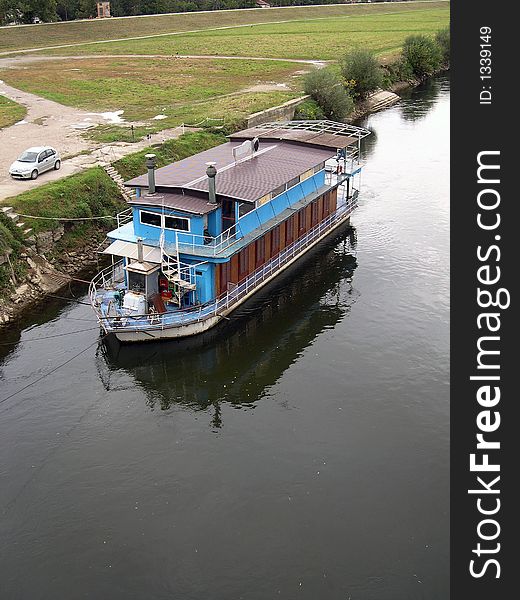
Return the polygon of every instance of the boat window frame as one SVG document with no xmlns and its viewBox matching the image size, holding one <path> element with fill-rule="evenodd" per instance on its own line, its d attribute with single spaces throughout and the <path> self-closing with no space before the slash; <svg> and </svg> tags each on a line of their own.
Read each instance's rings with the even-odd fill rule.
<svg viewBox="0 0 520 600">
<path fill-rule="evenodd" d="M 187 232 L 188 234 L 191 230 L 191 220 L 190 218 L 174 215 L 167 215 L 165 214 L 161 216 L 164 224 L 164 230 Z M 186 221 L 187 225 L 187 229 L 181 229 L 177 228 L 169 227 L 166 226 L 166 219 L 169 218 L 174 219 L 182 221 Z"/>
<path fill-rule="evenodd" d="M 143 209 L 139 209 L 139 220 L 140 224 L 151 227 L 155 227 L 160 229 L 164 229 L 170 231 L 178 231 L 187 233 L 191 233 L 191 219 L 188 217 L 180 216 L 173 214 L 166 214 L 154 211 L 147 210 Z M 183 220 L 187 222 L 188 229 L 180 229 L 176 228 L 166 227 L 166 217 Z M 150 223 L 143 222 L 142 217 L 143 214 L 150 214 L 159 217 L 160 225 L 154 225 Z"/>
</svg>

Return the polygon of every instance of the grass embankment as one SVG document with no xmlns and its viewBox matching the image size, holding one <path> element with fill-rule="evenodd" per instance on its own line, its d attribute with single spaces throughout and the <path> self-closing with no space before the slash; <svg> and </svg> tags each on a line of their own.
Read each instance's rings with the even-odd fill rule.
<svg viewBox="0 0 520 600">
<path fill-rule="evenodd" d="M 150 35 L 234 26 L 258 23 L 293 20 L 303 20 L 327 17 L 373 15 L 398 12 L 408 14 L 425 9 L 446 6 L 447 2 L 412 2 L 392 5 L 386 4 L 336 5 L 297 7 L 227 11 L 214 11 L 207 13 L 186 13 L 115 19 L 106 19 L 48 24 L 23 27 L 4 27 L 0 39 L 0 52 L 5 52 L 67 44 L 77 44 L 102 40 L 127 38 Z"/>
<path fill-rule="evenodd" d="M 390 56 L 398 52 L 405 38 L 413 34 L 430 34 L 449 23 L 449 4 L 444 3 L 443 7 L 428 4 L 411 11 L 406 9 L 408 4 L 386 6 L 386 13 L 378 11 L 373 14 L 364 12 L 360 15 L 327 17 L 326 14 L 303 20 L 183 34 L 138 40 L 106 43 L 64 49 L 55 52 L 61 54 L 135 54 L 235 56 L 246 56 L 279 58 L 336 60 L 354 47 L 361 47 L 372 50 L 380 56 Z"/>
<path fill-rule="evenodd" d="M 13 274 L 17 282 L 24 274 L 26 270 L 26 264 L 19 260 L 22 250 L 24 241 L 23 234 L 13 221 L 0 212 L 0 256 L 6 261 L 0 264 L 0 297 L 3 291 L 10 289 L 12 284 Z"/>
<path fill-rule="evenodd" d="M 0 129 L 11 125 L 23 119 L 27 112 L 25 107 L 5 97 L 0 95 Z"/>
<path fill-rule="evenodd" d="M 113 215 L 124 206 L 116 185 L 101 167 L 94 167 L 83 172 L 27 191 L 17 196 L 7 199 L 6 203 L 14 208 L 17 213 L 49 218 L 53 217 L 74 218 Z M 57 220 L 38 220 L 23 217 L 23 221 L 37 233 L 43 231 L 56 229 L 61 223 Z"/>
</svg>

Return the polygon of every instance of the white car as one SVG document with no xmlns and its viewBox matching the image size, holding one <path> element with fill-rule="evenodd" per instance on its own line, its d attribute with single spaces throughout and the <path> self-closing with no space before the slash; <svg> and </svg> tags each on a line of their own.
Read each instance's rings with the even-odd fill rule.
<svg viewBox="0 0 520 600">
<path fill-rule="evenodd" d="M 23 152 L 21 156 L 10 166 L 9 173 L 13 178 L 29 179 L 35 179 L 43 172 L 53 169 L 58 170 L 61 166 L 61 160 L 59 154 L 54 148 L 45 146 L 46 147 L 32 147 Z"/>
</svg>

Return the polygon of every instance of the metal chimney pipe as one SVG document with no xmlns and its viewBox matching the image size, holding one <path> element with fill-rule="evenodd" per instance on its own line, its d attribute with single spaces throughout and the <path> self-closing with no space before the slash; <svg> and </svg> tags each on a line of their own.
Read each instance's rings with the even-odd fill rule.
<svg viewBox="0 0 520 600">
<path fill-rule="evenodd" d="M 217 205 L 216 192 L 216 186 L 215 179 L 217 172 L 215 166 L 216 162 L 206 162 L 207 168 L 206 173 L 208 177 L 209 202 L 211 204 Z"/>
<path fill-rule="evenodd" d="M 156 164 L 155 160 L 156 156 L 155 154 L 148 154 L 145 156 L 146 160 L 146 164 L 148 171 L 148 194 L 155 194 L 156 190 L 155 181 L 155 170 Z"/>
<path fill-rule="evenodd" d="M 143 263 L 143 239 L 138 237 L 137 242 L 137 260 L 139 263 Z"/>
</svg>

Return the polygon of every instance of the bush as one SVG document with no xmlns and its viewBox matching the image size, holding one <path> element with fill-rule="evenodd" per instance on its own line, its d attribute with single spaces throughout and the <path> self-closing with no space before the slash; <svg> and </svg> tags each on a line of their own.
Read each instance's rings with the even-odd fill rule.
<svg viewBox="0 0 520 600">
<path fill-rule="evenodd" d="M 444 64 L 449 64 L 450 60 L 450 30 L 448 26 L 436 33 L 435 40 L 437 44 L 440 48 L 442 53 L 442 59 Z"/>
<path fill-rule="evenodd" d="M 319 106 L 322 110 L 326 118 L 334 120 L 341 120 L 352 111 L 354 105 L 352 97 L 347 93 L 340 77 L 333 72 L 327 69 L 322 69 L 311 72 L 305 77 L 304 84 L 304 89 Z"/>
<path fill-rule="evenodd" d="M 294 117 L 295 120 L 320 120 L 325 118 L 324 112 L 319 105 L 313 99 L 308 99 L 297 106 Z"/>
<path fill-rule="evenodd" d="M 427 36 L 421 35 L 413 35 L 405 39 L 403 47 L 402 56 L 412 70 L 414 75 L 421 78 L 426 76 L 432 74 L 439 69 L 442 63 L 442 50 L 435 40 Z"/>
<path fill-rule="evenodd" d="M 398 82 L 413 80 L 414 74 L 412 68 L 402 57 L 396 61 L 388 64 L 383 67 L 383 87 L 388 88 Z"/>
<path fill-rule="evenodd" d="M 362 98 L 381 86 L 383 81 L 383 73 L 373 52 L 369 50 L 360 49 L 356 49 L 346 55 L 341 65 L 342 73 L 345 79 L 350 82 L 353 96 Z"/>
</svg>

